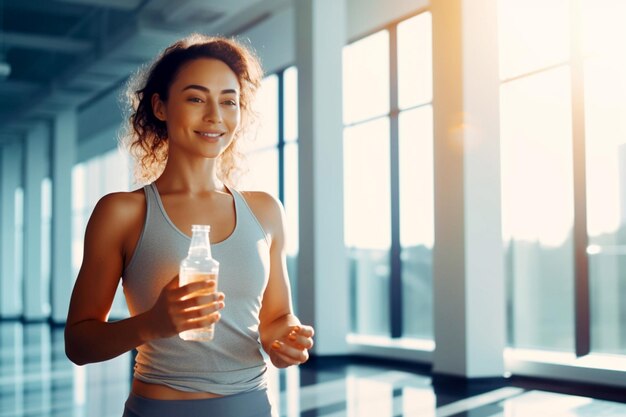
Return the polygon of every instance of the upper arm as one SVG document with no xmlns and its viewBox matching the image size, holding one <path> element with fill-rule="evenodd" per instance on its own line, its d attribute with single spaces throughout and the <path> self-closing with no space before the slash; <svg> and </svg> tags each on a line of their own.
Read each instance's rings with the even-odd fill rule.
<svg viewBox="0 0 626 417">
<path fill-rule="evenodd" d="M 282 204 L 268 193 L 255 193 L 254 211 L 270 239 L 270 263 L 269 280 L 263 295 L 262 306 L 260 313 L 260 325 L 268 324 L 276 319 L 292 312 L 291 293 L 286 263 L 286 247 L 285 214 Z"/>
<path fill-rule="evenodd" d="M 85 234 L 83 261 L 74 286 L 70 303 L 67 322 L 68 327 L 82 321 L 92 319 L 106 321 L 121 277 L 124 263 L 124 241 L 129 224 L 133 217 L 132 212 L 128 199 L 128 193 L 118 193 L 105 196 L 98 202 L 88 222 Z"/>
</svg>

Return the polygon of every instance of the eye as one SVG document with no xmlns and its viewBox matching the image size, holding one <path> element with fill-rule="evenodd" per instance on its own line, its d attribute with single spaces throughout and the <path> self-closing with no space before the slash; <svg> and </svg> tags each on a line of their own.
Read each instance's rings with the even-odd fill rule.
<svg viewBox="0 0 626 417">
<path fill-rule="evenodd" d="M 195 103 L 203 103 L 203 100 L 197 97 L 189 97 L 187 101 Z"/>
<path fill-rule="evenodd" d="M 237 106 L 237 102 L 234 100 L 226 100 L 225 102 L 224 100 L 224 104 L 231 106 Z"/>
</svg>

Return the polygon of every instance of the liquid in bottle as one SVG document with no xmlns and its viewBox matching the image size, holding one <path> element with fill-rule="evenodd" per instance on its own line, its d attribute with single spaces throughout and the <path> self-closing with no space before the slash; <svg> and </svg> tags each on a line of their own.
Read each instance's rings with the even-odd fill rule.
<svg viewBox="0 0 626 417">
<path fill-rule="evenodd" d="M 198 281 L 215 281 L 215 285 L 211 289 L 199 291 L 191 294 L 194 296 L 205 295 L 217 291 L 217 285 L 219 270 L 219 262 L 212 258 L 209 237 L 210 225 L 192 225 L 192 237 L 187 257 L 181 261 L 180 265 L 179 280 L 179 285 L 181 286 Z M 187 341 L 213 341 L 215 324 L 212 324 L 206 327 L 188 330 L 179 333 L 179 337 Z"/>
</svg>

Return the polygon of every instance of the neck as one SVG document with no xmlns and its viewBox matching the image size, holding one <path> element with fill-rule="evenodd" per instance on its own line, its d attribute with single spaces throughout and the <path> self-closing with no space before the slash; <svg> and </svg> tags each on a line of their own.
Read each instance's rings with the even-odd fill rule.
<svg viewBox="0 0 626 417">
<path fill-rule="evenodd" d="M 225 191 L 224 183 L 217 177 L 217 163 L 216 159 L 200 158 L 191 161 L 185 160 L 183 164 L 179 159 L 169 157 L 163 172 L 156 181 L 157 185 L 159 189 L 192 194 L 203 193 L 215 191 Z"/>
</svg>

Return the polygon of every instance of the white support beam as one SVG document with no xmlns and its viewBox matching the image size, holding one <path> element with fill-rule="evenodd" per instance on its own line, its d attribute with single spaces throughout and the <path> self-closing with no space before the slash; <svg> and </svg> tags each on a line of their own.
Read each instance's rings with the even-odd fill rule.
<svg viewBox="0 0 626 417">
<path fill-rule="evenodd" d="M 433 360 L 433 372 L 467 378 L 502 377 L 504 373 L 504 351 L 506 339 L 506 319 L 503 253 L 501 232 L 499 130 L 499 84 L 496 4 L 491 0 L 433 0 L 431 6 L 433 21 L 434 111 L 435 245 L 433 255 L 435 348 Z"/>
<path fill-rule="evenodd" d="M 301 320 L 316 326 L 316 339 L 315 354 L 320 355 L 346 354 L 349 350 L 346 339 L 349 328 L 349 283 L 343 229 L 343 149 L 342 92 L 342 50 L 345 40 L 346 10 L 345 0 L 298 0 L 295 5 L 297 34 L 296 51 L 298 74 L 299 168 L 299 196 L 300 242 L 298 258 L 298 307 Z"/>
<path fill-rule="evenodd" d="M 77 130 L 76 111 L 68 110 L 58 114 L 53 123 L 52 148 L 53 213 L 52 224 L 52 311 L 52 320 L 57 323 L 62 323 L 66 321 L 70 297 L 74 281 L 72 269 L 72 171 L 75 160 L 77 141 Z"/>
</svg>

